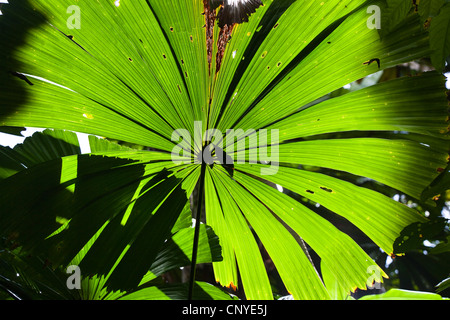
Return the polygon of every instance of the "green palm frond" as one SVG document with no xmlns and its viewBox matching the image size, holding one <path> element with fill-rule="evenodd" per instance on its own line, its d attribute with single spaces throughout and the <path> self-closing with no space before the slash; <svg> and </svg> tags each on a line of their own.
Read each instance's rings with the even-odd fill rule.
<svg viewBox="0 0 450 320">
<path fill-rule="evenodd" d="M 225 49 L 216 46 L 221 31 L 217 23 L 209 29 L 203 0 L 131 1 L 46 0 L 12 1 L 2 8 L 1 69 L 0 127 L 41 127 L 80 132 L 143 146 L 142 151 L 111 144 L 91 136 L 92 154 L 71 153 L 38 158 L 39 151 L 31 155 L 0 149 L 0 235 L 28 252 L 48 258 L 55 266 L 68 266 L 89 245 L 79 264 L 84 273 L 103 279 L 108 290 L 135 290 L 156 263 L 178 267 L 191 261 L 193 230 L 174 232 L 189 203 L 200 210 L 220 242 L 222 261 L 213 258 L 207 247 L 199 247 L 200 261 L 213 262 L 216 281 L 226 287 L 242 286 L 248 299 L 273 299 L 273 294 L 259 245 L 267 251 L 288 291 L 297 299 L 328 299 L 335 296 L 334 291 L 347 293 L 368 286 L 368 280 L 382 282 L 385 273 L 354 240 L 308 206 L 310 202 L 324 207 L 355 225 L 386 253 L 393 254 L 393 243 L 407 225 L 427 218 L 381 193 L 345 180 L 335 172 L 374 180 L 420 200 L 422 192 L 448 164 L 447 103 L 443 76 L 436 72 L 394 80 L 341 95 L 328 95 L 349 83 L 398 64 L 430 56 L 429 36 L 416 13 L 409 14 L 381 39 L 378 31 L 367 26 L 369 4 L 385 8 L 385 2 L 348 0 L 318 1 L 265 0 L 246 23 L 234 25 Z M 194 162 L 209 142 L 204 131 L 215 128 L 222 134 L 226 156 L 241 157 L 245 163 L 234 163 L 232 167 Z M 174 141 L 173 132 L 185 129 L 193 140 L 200 137 L 200 144 L 182 142 L 191 155 L 186 162 L 172 161 L 172 151 L 180 141 Z M 167 240 L 182 236 L 183 257 L 169 252 Z M 164 298 L 163 290 L 153 286 L 131 297 Z M 201 179 L 204 183 L 204 203 L 193 203 L 193 194 Z M 308 246 L 321 258 L 321 266 L 314 266 L 306 253 Z M 209 58 L 207 34 L 211 29 L 214 41 Z M 235 129 L 235 140 L 227 141 L 224 134 Z M 208 228 L 202 227 L 203 246 Z M 202 131 L 196 131 L 195 121 L 202 124 Z M 176 286 L 165 291 L 173 293 L 182 287 Z M 201 284 L 202 290 L 210 292 L 207 284 Z M 219 66 L 217 60 L 222 49 L 223 57 Z M 74 18 L 79 18 L 79 25 L 74 27 Z M 174 293 L 171 298 L 185 298 Z"/>
</svg>

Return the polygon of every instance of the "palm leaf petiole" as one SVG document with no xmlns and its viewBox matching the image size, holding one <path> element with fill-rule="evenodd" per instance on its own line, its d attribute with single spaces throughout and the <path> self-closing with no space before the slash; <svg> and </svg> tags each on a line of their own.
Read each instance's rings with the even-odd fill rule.
<svg viewBox="0 0 450 320">
<path fill-rule="evenodd" d="M 192 254 L 190 276 L 189 281 L 188 300 L 192 300 L 193 292 L 193 288 L 195 280 L 196 268 L 197 257 L 198 247 L 199 240 L 201 215 L 203 207 L 202 205 L 203 203 L 204 183 L 205 177 L 206 163 L 203 161 L 201 165 L 201 171 L 199 181 L 198 197 L 196 214 L 195 219 L 196 219 L 195 224 L 194 241 Z"/>
</svg>

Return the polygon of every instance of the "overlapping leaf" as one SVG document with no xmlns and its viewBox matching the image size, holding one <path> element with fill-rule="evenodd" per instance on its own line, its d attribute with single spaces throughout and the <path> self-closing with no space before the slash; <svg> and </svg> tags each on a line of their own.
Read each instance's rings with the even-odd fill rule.
<svg viewBox="0 0 450 320">
<path fill-rule="evenodd" d="M 78 171 L 66 177 L 61 176 L 61 181 L 66 181 L 74 185 L 67 184 L 62 196 L 58 191 L 54 191 L 61 199 L 73 204 L 79 203 L 84 208 L 71 216 L 69 207 L 55 202 L 52 206 L 46 205 L 46 200 L 37 193 L 33 194 L 38 202 L 43 202 L 43 206 L 34 204 L 37 209 L 43 208 L 45 212 L 34 214 L 44 221 L 25 221 L 23 226 L 14 229 L 16 233 L 11 235 L 6 241 L 9 246 L 17 242 L 37 243 L 33 246 L 24 248 L 28 253 L 2 251 L 5 266 L 2 270 L 2 286 L 6 284 L 17 299 L 26 299 L 35 298 L 40 290 L 45 290 L 41 298 L 66 299 L 114 299 L 124 296 L 125 292 L 110 292 L 115 285 L 114 281 L 107 287 L 109 277 L 113 275 L 117 277 L 114 271 L 117 265 L 116 260 L 125 246 L 132 247 L 134 242 L 128 238 L 127 234 L 135 237 L 140 233 L 138 228 L 130 222 L 136 217 L 132 213 L 141 204 L 129 205 L 125 215 L 113 220 L 116 209 L 104 210 L 103 216 L 88 209 L 90 203 L 95 202 L 104 209 L 115 208 L 123 200 L 113 201 L 108 197 L 101 196 L 102 192 L 88 191 L 92 196 L 76 194 L 85 188 L 77 179 L 82 179 L 83 160 L 68 155 L 80 153 L 75 133 L 47 130 L 42 133 L 36 133 L 8 153 L 16 157 L 15 161 L 27 175 L 34 175 L 32 167 L 45 168 L 44 172 L 54 172 L 57 165 L 53 160 L 64 156 L 62 173 L 73 171 L 69 166 L 75 166 Z M 155 257 L 150 259 L 139 259 L 148 264 L 142 273 L 134 273 L 138 279 L 136 284 L 147 284 L 166 271 L 189 265 L 193 245 L 192 240 L 194 229 L 191 228 L 191 212 L 188 203 L 182 211 L 174 210 L 177 220 L 157 247 L 157 241 L 151 241 Z M 210 227 L 202 226 L 200 236 L 198 255 L 198 263 L 205 263 L 222 259 L 217 237 Z M 74 265 L 81 267 L 83 274 L 81 291 L 73 293 L 64 286 L 67 275 L 59 269 L 51 270 L 47 264 L 59 265 L 60 258 L 63 266 Z M 111 154 L 97 163 L 114 162 L 113 154 L 125 150 L 127 155 L 131 156 L 133 150 L 90 136 L 91 150 L 95 153 L 102 152 Z M 169 292 L 173 289 L 155 282 L 153 291 L 160 292 L 156 296 L 148 292 L 135 291 L 128 299 L 145 297 L 149 299 L 165 297 L 164 290 L 169 290 L 167 297 L 178 298 Z M 131 190 L 122 189 L 117 193 L 124 197 L 134 195 L 134 202 L 142 201 L 139 197 L 146 198 L 145 202 L 158 204 L 162 199 L 152 198 Z M 96 232 L 92 237 L 82 221 L 86 219 L 93 223 L 100 218 L 104 225 L 100 228 L 94 226 L 90 229 Z M 133 185 L 123 179 L 120 172 L 108 171 L 108 177 L 126 184 Z M 22 180 L 17 173 L 16 190 L 24 190 L 30 179 Z M 102 182 L 102 174 L 96 170 L 95 182 L 88 181 L 98 188 Z M 109 243 L 105 246 L 111 249 L 99 254 L 98 249 L 105 250 L 104 239 Z M 112 229 L 113 235 L 122 234 L 121 238 L 108 238 Z M 206 295 L 196 295 L 202 290 L 196 290 L 195 296 L 199 298 L 211 298 Z M 56 250 L 43 255 L 46 247 Z M 59 187 L 59 183 L 50 181 L 49 186 Z M 30 241 L 23 240 L 22 229 L 26 234 Z M 13 267 L 20 268 L 11 275 L 9 271 Z M 152 215 L 140 215 L 145 218 L 150 219 Z M 48 258 L 46 264 L 39 256 Z M 115 221 L 121 222 L 118 231 Z M 108 265 L 108 258 L 112 258 L 112 265 Z M 12 224 L 4 221 L 2 227 Z M 129 178 L 134 179 L 138 176 L 130 174 Z M 161 228 L 161 224 L 155 223 L 154 227 Z M 162 178 L 155 183 L 164 183 Z M 98 165 L 93 167 L 99 169 L 103 165 Z M 133 172 L 137 167 L 130 166 Z M 212 287 L 208 292 L 214 294 Z M 47 189 L 43 186 L 44 195 Z M 9 201 L 17 201 L 16 197 Z M 64 240 L 59 242 L 61 235 Z M 174 202 L 182 205 L 184 202 Z M 75 236 L 69 236 L 72 231 Z M 161 196 L 166 193 L 158 192 Z M 125 286 L 119 285 L 120 290 Z M 77 243 L 82 245 L 81 250 Z"/>
</svg>

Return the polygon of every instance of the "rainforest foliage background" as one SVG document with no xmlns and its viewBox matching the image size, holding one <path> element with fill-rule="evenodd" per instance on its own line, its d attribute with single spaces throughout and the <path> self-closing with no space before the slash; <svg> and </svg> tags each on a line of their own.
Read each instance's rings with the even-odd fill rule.
<svg viewBox="0 0 450 320">
<path fill-rule="evenodd" d="M 444 75 L 450 71 L 450 0 L 327 0 L 266 0 L 242 23 L 220 26 L 216 19 L 229 3 L 214 9 L 207 0 L 98 0 L 11 0 L 0 8 L 0 132 L 21 136 L 26 128 L 44 128 L 13 148 L 0 146 L 0 298 L 5 299 L 386 299 L 439 299 L 450 295 L 450 249 L 449 242 L 450 194 L 448 89 Z M 88 152 L 82 152 L 77 133 L 88 134 Z M 213 150 L 214 162 L 197 162 L 204 150 Z M 245 161 L 226 164 L 220 161 L 221 156 Z M 223 137 L 230 129 L 237 133 L 231 142 Z M 175 146 L 186 152 L 173 157 Z M 202 123 L 201 132 L 196 131 L 195 123 Z M 182 139 L 182 131 L 193 139 Z"/>
</svg>

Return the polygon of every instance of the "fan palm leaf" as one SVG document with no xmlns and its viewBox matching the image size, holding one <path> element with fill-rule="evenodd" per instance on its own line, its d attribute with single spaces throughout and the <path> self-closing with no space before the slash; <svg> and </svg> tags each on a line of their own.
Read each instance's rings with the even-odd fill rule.
<svg viewBox="0 0 450 320">
<path fill-rule="evenodd" d="M 68 265 L 95 235 L 96 239 L 79 265 L 88 274 L 108 275 L 107 286 L 114 291 L 136 288 L 155 260 L 199 181 L 204 181 L 204 205 L 206 220 L 220 239 L 223 261 L 213 262 L 216 282 L 229 287 L 242 286 L 248 299 L 270 299 L 274 297 L 258 245 L 260 241 L 273 261 L 288 291 L 297 299 L 329 299 L 332 278 L 343 292 L 366 287 L 369 280 L 381 282 L 385 272 L 347 235 L 307 206 L 299 197 L 329 209 L 355 225 L 387 253 L 393 253 L 393 243 L 405 226 L 426 219 L 415 211 L 378 192 L 351 183 L 329 172 L 345 172 L 377 181 L 418 199 L 447 163 L 447 106 L 443 76 L 435 72 L 384 83 L 336 97 L 326 96 L 345 85 L 383 69 L 430 55 L 428 32 L 422 30 L 417 15 L 410 14 L 381 40 L 378 31 L 367 27 L 368 5 L 385 6 L 384 1 L 287 1 L 265 0 L 246 23 L 234 25 L 225 48 L 214 45 L 223 31 L 203 14 L 209 1 L 193 0 L 104 1 L 66 0 L 10 1 L 4 8 L 0 23 L 4 31 L 0 40 L 6 74 L 2 79 L 0 126 L 33 126 L 77 131 L 146 146 L 145 150 L 99 150 L 87 155 L 67 156 L 26 168 L 0 182 L 0 234 L 33 253 L 45 254 L 56 265 Z M 223 149 L 228 155 L 246 160 L 231 167 L 194 162 L 209 141 L 204 130 L 213 128 L 224 134 L 235 129 L 235 140 L 226 140 Z M 172 162 L 172 150 L 180 141 L 173 141 L 173 133 L 185 129 L 198 144 L 185 140 L 180 144 L 195 156 Z M 323 281 L 319 267 L 312 265 L 302 239 L 320 256 L 328 281 Z M 278 192 L 276 185 L 284 187 L 289 193 Z M 206 38 L 212 36 L 215 42 L 211 48 Z M 367 272 L 375 265 L 375 278 Z M 304 166 L 328 169 L 318 172 Z M 195 123 L 202 123 L 200 133 Z M 256 163 L 248 164 L 256 156 Z"/>
</svg>

